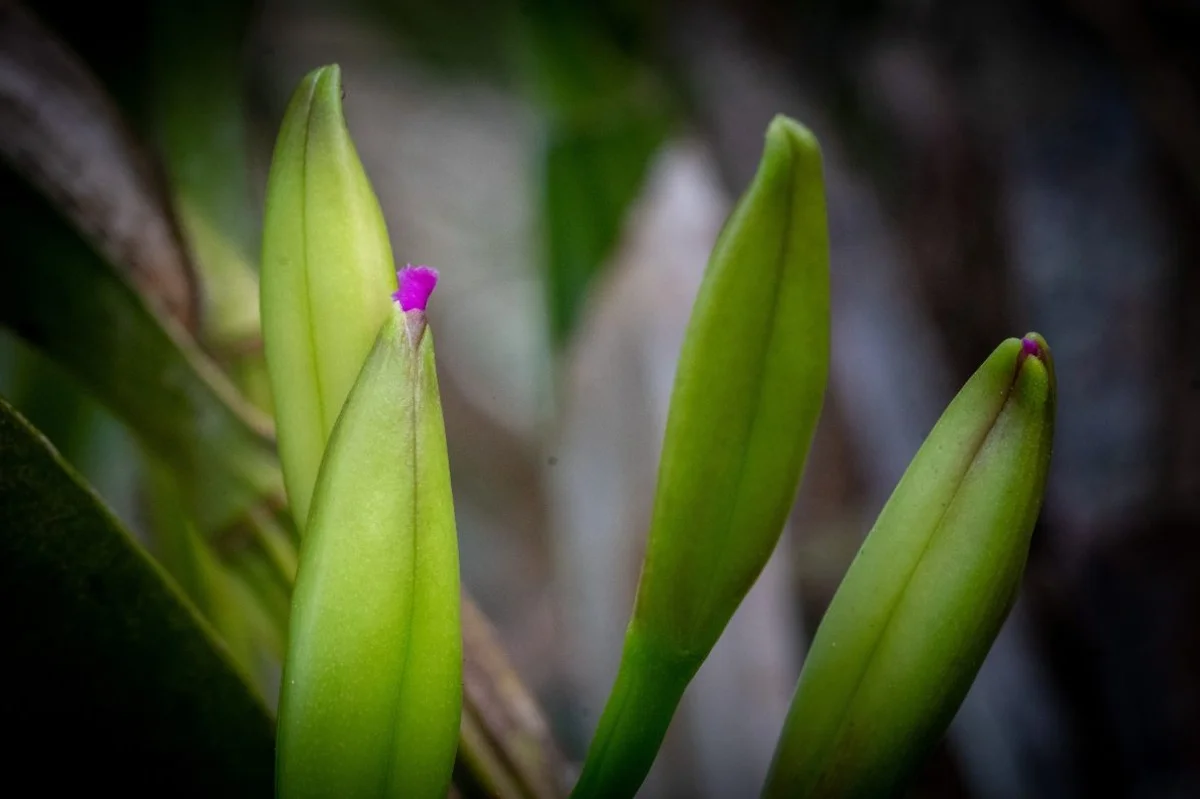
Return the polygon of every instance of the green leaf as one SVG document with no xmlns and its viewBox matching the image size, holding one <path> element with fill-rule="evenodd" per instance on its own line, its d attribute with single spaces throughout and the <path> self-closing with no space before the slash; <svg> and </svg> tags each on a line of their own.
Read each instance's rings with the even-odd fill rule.
<svg viewBox="0 0 1200 799">
<path fill-rule="evenodd" d="M 575 326 L 592 283 L 611 256 L 634 200 L 639 196 L 652 159 L 665 140 L 674 117 L 666 90 L 642 57 L 624 50 L 617 41 L 629 33 L 610 11 L 578 5 L 535 2 L 522 19 L 513 55 L 527 89 L 543 107 L 549 120 L 542 165 L 542 216 L 546 239 L 546 286 L 551 333 L 557 345 L 565 344 Z M 633 29 L 647 28 L 644 20 L 633 22 Z"/>
<path fill-rule="evenodd" d="M 243 596 L 242 607 L 255 634 L 255 639 L 275 664 L 282 663 L 285 655 L 287 630 L 297 557 L 294 532 L 285 529 L 278 518 L 262 509 L 251 511 L 241 525 L 219 544 L 219 553 L 233 580 L 234 590 Z"/>
<path fill-rule="evenodd" d="M 259 207 L 251 202 L 242 51 L 254 9 L 246 0 L 220 0 L 208 2 L 155 2 L 151 10 L 149 111 L 182 231 L 193 257 L 204 302 L 201 338 L 259 407 L 269 407 L 269 394 L 260 339 L 259 296 L 257 266 Z"/>
<path fill-rule="evenodd" d="M 10 374 L 0 377 L 0 390 L 11 398 L 14 406 L 52 442 L 65 459 L 87 476 L 83 466 L 94 427 L 102 410 L 89 400 L 67 376 L 39 353 L 26 347 L 17 339 L 8 337 L 8 346 L 12 346 L 13 366 Z"/>
<path fill-rule="evenodd" d="M 242 667 L 249 673 L 253 673 L 255 663 L 253 641 L 243 610 L 238 604 L 242 598 L 235 593 L 230 574 L 216 556 L 211 545 L 200 536 L 180 500 L 180 489 L 172 471 L 155 458 L 143 458 L 146 476 L 145 499 L 154 555 L 216 631 Z"/>
<path fill-rule="evenodd" d="M 177 197 L 183 198 L 226 240 L 243 267 L 256 263 L 259 240 L 259 209 L 251 202 L 249 138 L 246 119 L 246 86 L 243 53 L 256 10 L 253 3 L 246 0 L 180 0 L 176 2 L 155 2 L 151 10 L 152 36 L 150 42 L 150 110 L 170 184 Z M 233 268 L 216 258 L 212 269 Z"/>
<path fill-rule="evenodd" d="M 37 431 L 0 398 L 0 607 L 4 608 L 6 679 L 11 687 L 3 704 L 5 722 L 19 732 L 5 744 L 10 778 L 55 794 L 89 794 L 111 790 L 126 795 L 167 796 L 268 796 L 272 786 L 273 735 L 270 715 L 217 639 L 180 592 Z"/>
<path fill-rule="evenodd" d="M 557 123 L 552 126 L 546 147 L 543 210 L 548 249 L 546 282 L 552 336 L 560 346 L 566 342 L 577 323 L 590 287 L 614 250 L 631 205 L 640 193 L 650 161 L 665 139 L 668 125 L 663 116 L 629 112 L 593 125 L 580 126 Z"/>
<path fill-rule="evenodd" d="M 198 324 L 194 276 L 151 154 L 134 136 L 114 101 L 75 53 L 25 9 L 15 5 L 0 12 L 0 36 L 10 77 L 0 88 L 0 151 L 27 183 L 0 169 L 0 198 L 6 211 L 6 234 L 0 242 L 0 255 L 8 266 L 0 277 L 0 320 L 58 364 L 132 430 L 151 453 L 177 471 L 186 508 L 204 535 L 211 535 L 269 494 L 281 493 L 281 480 L 272 452 L 268 421 L 251 410 L 210 360 L 201 353 L 188 335 Z"/>
<path fill-rule="evenodd" d="M 0 322 L 56 361 L 133 431 L 143 445 L 177 472 L 184 504 L 203 535 L 212 536 L 241 517 L 247 510 L 282 494 L 281 478 L 273 450 L 269 421 L 247 405 L 225 376 L 172 319 L 160 317 L 45 201 L 10 173 L 0 169 L 0 198 L 6 210 L 6 234 L 0 238 L 0 259 L 9 266 L 0 272 Z"/>
</svg>

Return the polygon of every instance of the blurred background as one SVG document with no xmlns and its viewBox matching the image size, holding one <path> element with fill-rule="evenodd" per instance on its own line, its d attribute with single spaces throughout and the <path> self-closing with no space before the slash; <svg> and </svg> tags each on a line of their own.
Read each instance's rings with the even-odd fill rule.
<svg viewBox="0 0 1200 799">
<path fill-rule="evenodd" d="M 309 69 L 341 64 L 348 124 L 383 207 L 397 261 L 435 265 L 443 277 L 432 303 L 465 579 L 570 758 L 580 759 L 613 680 L 638 574 L 678 348 L 709 250 L 728 211 L 754 171 L 770 117 L 784 112 L 812 128 L 824 148 L 832 247 L 833 364 L 825 408 L 794 512 L 778 551 L 689 691 L 643 796 L 757 796 L 811 634 L 864 534 L 946 402 L 1001 339 L 1036 329 L 1054 347 L 1060 395 L 1052 477 L 1020 599 L 947 736 L 911 791 L 921 797 L 1200 797 L 1200 271 L 1200 5 L 1182 0 L 719 2 L 504 0 L 304 0 L 0 4 L 0 148 L 5 156 L 0 388 L 88 478 L 119 517 L 153 548 L 166 505 L 120 393 L 137 352 L 100 377 L 87 371 L 87 338 L 62 341 L 17 298 L 18 277 L 58 262 L 69 229 L 162 305 L 156 310 L 265 412 L 255 278 L 262 197 L 273 140 L 290 93 Z M 186 264 L 161 270 L 180 240 Z"/>
</svg>

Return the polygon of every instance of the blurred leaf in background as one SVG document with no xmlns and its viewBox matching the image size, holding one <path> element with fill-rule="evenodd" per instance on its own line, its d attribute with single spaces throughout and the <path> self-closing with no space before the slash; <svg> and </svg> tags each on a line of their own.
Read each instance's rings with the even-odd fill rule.
<svg viewBox="0 0 1200 799">
<path fill-rule="evenodd" d="M 187 335 L 156 315 L 79 236 L 62 222 L 45 202 L 8 174 L 0 174 L 0 199 L 8 209 L 12 232 L 0 241 L 0 259 L 23 267 L 5 269 L 0 275 L 0 322 L 52 357 L 127 424 L 146 448 L 171 464 L 181 474 L 182 498 L 203 534 L 212 535 L 239 519 L 248 509 L 281 496 L 282 486 L 273 453 L 269 421 L 249 408 L 218 368 L 187 339 Z"/>
<path fill-rule="evenodd" d="M 659 151 L 676 120 L 668 90 L 651 65 L 647 51 L 650 16 L 645 10 L 621 15 L 611 8 L 542 0 L 530 4 L 516 35 L 517 70 L 527 89 L 544 110 L 547 121 L 542 156 L 542 210 L 548 311 L 552 337 L 560 347 L 572 333 L 594 278 L 611 258 L 632 203 L 641 193 L 652 157 Z"/>
<path fill-rule="evenodd" d="M 261 407 L 269 408 L 269 389 L 264 372 L 259 317 L 257 272 L 260 211 L 251 198 L 249 140 L 246 117 L 244 44 L 254 17 L 254 4 L 241 0 L 213 2 L 156 2 L 151 9 L 147 78 L 148 92 L 146 115 L 164 165 L 181 231 L 196 267 L 203 304 L 202 337 L 209 350 L 225 366 L 244 393 Z"/>
<path fill-rule="evenodd" d="M 282 486 L 274 460 L 269 420 L 247 405 L 219 368 L 196 347 L 188 332 L 196 328 L 199 303 L 190 261 L 182 243 L 170 203 L 156 177 L 153 158 L 129 128 L 111 95 L 66 44 L 22 7 L 12 3 L 0 15 L 0 57 L 5 61 L 0 152 L 14 169 L 0 171 L 0 197 L 13 233 L 0 242 L 0 254 L 9 267 L 0 276 L 0 322 L 50 357 L 130 428 L 151 452 L 180 471 L 182 498 L 202 534 L 210 535 L 237 520 L 246 509 L 280 493 Z"/>
<path fill-rule="evenodd" d="M 109 492 L 123 507 L 123 515 L 145 532 L 157 555 L 250 672 L 258 673 L 252 631 L 270 641 L 270 626 L 244 579 L 234 583 L 222 559 L 238 564 L 265 548 L 262 535 L 246 546 L 235 532 L 244 517 L 276 502 L 282 489 L 267 419 L 250 407 L 189 334 L 198 324 L 196 285 L 170 200 L 158 178 L 153 156 L 127 125 L 114 100 L 65 43 L 20 6 L 10 6 L 0 18 L 0 56 L 8 66 L 3 84 L 5 126 L 0 148 L 17 172 L 0 172 L 0 196 L 16 229 L 0 245 L 7 268 L 0 277 L 0 321 L 35 349 L 18 348 L 25 375 L 16 375 L 14 399 L 41 421 L 74 461 L 88 454 L 78 444 L 124 425 L 144 451 L 110 450 L 90 470 L 104 485 L 110 472 L 146 481 Z"/>
</svg>

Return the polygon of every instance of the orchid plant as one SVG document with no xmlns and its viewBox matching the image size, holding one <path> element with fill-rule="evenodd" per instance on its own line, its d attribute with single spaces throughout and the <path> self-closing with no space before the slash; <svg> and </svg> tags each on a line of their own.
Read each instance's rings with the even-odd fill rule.
<svg viewBox="0 0 1200 799">
<path fill-rule="evenodd" d="M 259 313 L 275 433 L 188 337 L 187 302 L 153 303 L 151 289 L 98 266 L 95 252 L 54 228 L 14 223 L 0 242 L 5 251 L 42 232 L 57 268 L 5 270 L 0 318 L 136 426 L 150 467 L 155 522 L 171 531 L 170 545 L 152 559 L 37 430 L 3 399 L 0 410 L 0 600 L 40 614 L 14 613 L 8 631 L 18 667 L 13 685 L 50 683 L 66 700 L 36 690 L 13 701 L 39 751 L 59 748 L 65 727 L 104 752 L 106 714 L 124 713 L 152 758 L 189 768 L 188 794 L 317 797 L 440 799 L 452 791 L 505 798 L 565 794 L 538 784 L 482 725 L 470 675 L 500 668 L 473 650 L 496 651 L 459 581 L 458 542 L 429 304 L 439 280 L 455 281 L 453 270 L 395 264 L 384 217 L 343 118 L 341 70 L 328 65 L 304 77 L 285 112 L 271 163 L 263 222 Z M 686 689 L 773 553 L 793 504 L 822 407 L 830 361 L 830 258 L 821 149 L 801 124 L 779 115 L 767 127 L 761 162 L 714 245 L 680 352 L 639 584 L 613 688 L 570 795 L 580 799 L 633 797 L 646 778 Z M 1052 352 L 1041 335 L 1001 341 L 949 404 L 896 487 L 839 586 L 807 656 L 763 790 L 766 797 L 877 797 L 900 793 L 948 727 L 1015 601 L 1043 497 L 1052 450 L 1056 391 Z M 254 688 L 248 626 L 283 665 L 276 720 Z M 28 191 L 9 205 L 15 218 L 40 218 Z M 225 296 L 242 332 L 247 319 L 240 289 Z M 203 229 L 193 250 L 220 253 L 224 243 Z M 127 680 L 122 652 L 155 666 Z M 142 787 L 159 795 L 179 789 L 168 773 Z M 57 322 L 62 318 L 91 335 L 86 349 Z M 42 35 L 31 21 L 13 16 L 29 36 Z M 170 129 L 185 138 L 190 122 Z"/>
<path fill-rule="evenodd" d="M 279 716 L 277 790 L 280 797 L 443 797 L 450 783 L 458 732 L 462 681 L 455 524 L 433 346 L 425 308 L 438 277 L 428 266 L 394 268 L 380 211 L 342 120 L 340 73 L 335 65 L 314 71 L 300 84 L 285 118 L 272 165 L 264 229 L 262 317 L 288 500 L 303 532 Z M 572 795 L 580 799 L 634 796 L 648 772 L 682 695 L 773 552 L 794 497 L 822 405 L 829 363 L 829 250 L 820 149 L 811 132 L 781 115 L 770 124 L 760 167 L 716 242 L 691 318 L 676 373 L 644 565 L 616 682 Z M 816 636 L 783 730 L 764 796 L 884 796 L 900 789 L 947 727 L 1014 601 L 1046 482 L 1054 421 L 1054 380 L 1049 348 L 1037 333 L 1002 342 L 950 404 L 903 477 L 849 570 Z"/>
</svg>

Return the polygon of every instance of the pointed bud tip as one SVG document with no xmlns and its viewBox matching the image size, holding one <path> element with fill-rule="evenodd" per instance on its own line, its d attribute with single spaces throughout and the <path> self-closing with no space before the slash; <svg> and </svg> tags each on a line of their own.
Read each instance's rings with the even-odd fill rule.
<svg viewBox="0 0 1200 799">
<path fill-rule="evenodd" d="M 340 66 L 336 63 L 332 63 L 315 68 L 308 73 L 308 77 L 314 80 L 320 79 L 321 77 L 328 76 L 332 79 L 340 81 Z"/>
<path fill-rule="evenodd" d="M 318 67 L 307 73 L 299 85 L 298 92 L 304 92 L 309 98 L 310 103 L 315 95 L 326 91 L 330 98 L 336 99 L 340 103 L 342 93 L 341 82 L 341 73 L 339 65 L 335 63 Z"/>
<path fill-rule="evenodd" d="M 819 142 L 811 130 L 795 120 L 782 114 L 777 114 L 766 129 L 767 150 L 775 149 L 779 152 L 787 153 L 791 159 L 797 157 L 820 160 L 821 152 Z"/>
<path fill-rule="evenodd" d="M 1015 385 L 1025 383 L 1031 386 L 1038 386 L 1039 395 L 1044 391 L 1044 397 L 1052 398 L 1054 391 L 1054 370 L 1052 356 L 1049 346 L 1044 337 L 1034 331 L 1023 336 L 1019 341 L 1016 352 L 1016 372 L 1014 377 Z"/>
<path fill-rule="evenodd" d="M 783 114 L 775 114 L 768 126 L 767 133 L 768 137 L 788 136 L 800 142 L 809 147 L 817 147 L 818 143 L 816 137 L 809 129 L 799 122 Z"/>
<path fill-rule="evenodd" d="M 1028 332 L 1019 341 L 1019 348 L 1017 352 L 1017 359 L 1018 367 L 1028 359 L 1032 358 L 1043 364 L 1046 368 L 1050 368 L 1050 354 L 1049 347 L 1044 337 L 1035 332 Z"/>
<path fill-rule="evenodd" d="M 438 281 L 438 271 L 425 265 L 413 266 L 411 264 L 397 271 L 398 289 L 392 296 L 394 301 L 398 303 L 402 311 L 418 310 L 424 311 Z"/>
<path fill-rule="evenodd" d="M 748 194 L 767 191 L 772 194 L 779 193 L 781 198 L 764 202 L 768 206 L 782 201 L 782 194 L 790 195 L 797 191 L 806 196 L 818 190 L 822 184 L 822 156 L 819 143 L 811 131 L 793 119 L 780 114 L 772 119 L 766 131 L 763 154 L 755 178 L 755 183 L 747 190 Z"/>
</svg>

